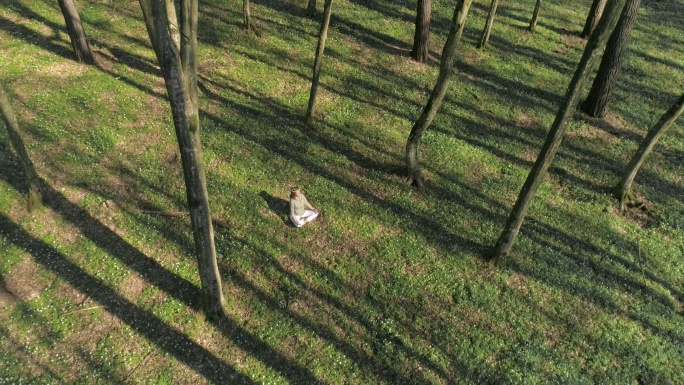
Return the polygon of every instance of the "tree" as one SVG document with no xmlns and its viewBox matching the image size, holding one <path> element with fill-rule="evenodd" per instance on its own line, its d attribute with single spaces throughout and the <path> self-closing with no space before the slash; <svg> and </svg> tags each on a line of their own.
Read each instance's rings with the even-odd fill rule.
<svg viewBox="0 0 684 385">
<path fill-rule="evenodd" d="M 477 47 L 483 49 L 487 46 L 494 20 L 497 9 L 498 4 L 498 0 L 492 0 L 487 18 L 485 27 L 482 34 L 480 41 Z"/>
<path fill-rule="evenodd" d="M 317 13 L 316 8 L 316 0 L 308 0 L 308 4 L 307 6 L 306 13 L 308 17 L 315 17 L 316 13 Z"/>
<path fill-rule="evenodd" d="M 537 0 L 533 13 L 533 15 L 529 25 L 528 29 L 530 32 L 534 32 L 536 28 L 539 13 L 542 1 L 543 0 Z"/>
<path fill-rule="evenodd" d="M 608 42 L 597 74 L 595 78 L 588 96 L 583 103 L 581 107 L 582 111 L 593 117 L 603 118 L 606 113 L 608 104 L 618 77 L 620 67 L 624 57 L 631 35 L 632 28 L 637 18 L 637 12 L 642 0 L 628 0 L 619 21 Z"/>
<path fill-rule="evenodd" d="M 317 91 L 320 75 L 320 69 L 325 47 L 327 37 L 327 33 L 330 21 L 332 5 L 332 0 L 326 0 L 324 7 L 324 18 L 321 24 L 318 43 L 313 70 L 313 76 L 308 106 L 305 121 L 308 127 L 313 127 L 313 115 L 316 101 Z"/>
<path fill-rule="evenodd" d="M 243 29 L 247 31 L 252 31 L 259 36 L 260 32 L 258 26 L 252 21 L 251 16 L 250 4 L 250 0 L 243 0 Z"/>
<path fill-rule="evenodd" d="M 421 138 L 424 132 L 431 124 L 442 103 L 448 87 L 448 81 L 451 75 L 456 54 L 456 49 L 461 39 L 465 25 L 466 19 L 472 0 L 458 0 L 455 8 L 450 31 L 441 55 L 439 74 L 435 85 L 426 105 L 421 114 L 413 126 L 407 141 L 405 155 L 407 170 L 407 175 L 406 182 L 410 185 L 415 185 L 421 189 L 423 186 L 423 180 L 418 159 L 418 151 Z"/>
<path fill-rule="evenodd" d="M 173 0 L 139 0 L 150 39 L 162 71 L 168 94 L 183 167 L 187 199 L 189 209 L 201 284 L 201 301 L 204 311 L 210 319 L 216 319 L 224 315 L 224 302 L 220 277 L 217 266 L 215 245 L 203 164 L 198 108 L 197 73 L 196 55 L 197 51 L 197 30 L 198 8 L 197 0 L 180 0 L 181 19 L 179 24 L 175 11 Z M 174 26 L 180 26 L 180 31 L 176 28 L 170 29 Z"/>
<path fill-rule="evenodd" d="M 508 218 L 503 231 L 490 255 L 490 256 L 498 265 L 510 252 L 532 200 L 555 156 L 560 146 L 567 127 L 566 123 L 575 111 L 581 94 L 594 65 L 600 56 L 627 0 L 608 0 L 605 13 L 587 44 L 579 64 L 567 90 L 563 103 L 560 107 L 542 148 L 521 190 L 517 200 Z"/>
<path fill-rule="evenodd" d="M 660 119 L 653 127 L 642 141 L 634 156 L 629 163 L 619 182 L 613 190 L 614 196 L 619 200 L 620 212 L 624 212 L 625 208 L 626 202 L 631 196 L 631 186 L 636 175 L 646 158 L 665 131 L 684 113 L 684 93 L 678 100 Z"/>
<path fill-rule="evenodd" d="M 584 28 L 580 35 L 583 38 L 587 38 L 593 33 L 597 26 L 601 17 L 606 4 L 606 0 L 594 0 L 591 7 L 586 20 Z"/>
<path fill-rule="evenodd" d="M 73 0 L 59 0 L 59 5 L 64 17 L 67 29 L 77 61 L 88 64 L 93 64 L 95 63 L 93 55 L 91 51 L 76 7 Z"/>
<path fill-rule="evenodd" d="M 16 117 L 10 104 L 7 96 L 2 86 L 0 86 L 0 112 L 2 115 L 9 134 L 10 140 L 18 156 L 28 182 L 29 186 L 27 204 L 27 209 L 29 212 L 41 205 L 40 181 L 34 166 L 30 158 L 19 133 L 19 129 Z"/>
<path fill-rule="evenodd" d="M 413 47 L 411 53 L 411 57 L 415 60 L 422 63 L 427 61 L 429 56 L 429 46 L 430 28 L 431 16 L 432 0 L 417 0 L 417 9 Z"/>
</svg>

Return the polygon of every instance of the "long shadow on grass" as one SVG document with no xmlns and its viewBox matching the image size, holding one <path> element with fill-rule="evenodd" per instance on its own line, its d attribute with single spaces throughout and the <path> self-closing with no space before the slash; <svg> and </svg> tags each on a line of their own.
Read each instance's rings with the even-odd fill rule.
<svg viewBox="0 0 684 385">
<path fill-rule="evenodd" d="M 414 215 L 398 204 L 386 201 L 363 188 L 350 182 L 332 170 L 323 167 L 314 160 L 304 157 L 296 150 L 295 145 L 286 143 L 280 138 L 274 138 L 262 137 L 248 130 L 238 127 L 229 127 L 231 131 L 297 164 L 315 174 L 325 178 L 345 188 L 366 201 L 391 212 L 399 218 L 409 218 L 403 222 L 414 231 L 423 235 L 433 243 L 449 249 L 455 244 L 471 250 L 483 250 L 485 246 L 459 236 L 449 231 L 447 224 L 441 224 L 419 216 Z M 363 167 L 378 170 L 385 173 L 394 173 L 396 169 L 394 165 L 389 165 L 370 158 L 338 142 L 329 140 L 325 135 L 314 132 L 307 135 L 308 139 L 332 151 L 344 154 L 349 159 Z M 251 98 L 261 100 L 278 119 L 286 119 L 296 126 L 302 120 L 299 116 L 294 116 L 290 110 L 274 102 L 250 94 L 228 85 L 222 87 L 239 94 L 245 94 Z M 231 103 L 245 115 L 258 119 L 267 119 L 266 124 L 273 124 L 268 116 L 264 116 L 262 111 L 245 105 L 237 105 L 205 87 L 203 91 L 205 96 L 221 104 Z M 212 115 L 203 116 L 213 122 L 218 128 L 223 124 L 222 120 Z"/>
<path fill-rule="evenodd" d="M 557 270 L 555 273 L 549 273 L 546 269 L 525 267 L 514 260 L 508 261 L 508 266 L 519 273 L 534 277 L 543 282 L 579 296 L 613 313 L 622 314 L 639 323 L 656 334 L 668 339 L 678 346 L 684 343 L 684 336 L 680 330 L 675 327 L 668 327 L 639 311 L 627 311 L 618 306 L 615 299 L 602 292 L 598 289 L 603 286 L 619 290 L 626 290 L 630 296 L 638 298 L 645 303 L 655 301 L 657 305 L 657 316 L 670 315 L 672 319 L 677 319 L 676 310 L 671 298 L 657 292 L 635 278 L 640 272 L 645 280 L 646 274 L 640 266 L 606 250 L 564 232 L 550 225 L 533 220 L 528 220 L 521 231 L 537 244 L 560 255 L 563 259 L 546 260 L 546 254 L 537 255 L 545 265 Z M 568 272 L 585 273 L 592 286 L 573 285 L 565 277 Z M 662 284 L 676 296 L 680 298 L 683 293 L 649 272 L 648 276 L 651 281 Z M 627 270 L 633 274 L 620 273 L 616 270 Z M 558 240 L 561 246 L 549 240 Z"/>
<path fill-rule="evenodd" d="M 120 319 L 157 346 L 191 368 L 198 373 L 214 383 L 224 383 L 233 379 L 246 384 L 255 383 L 178 331 L 149 312 L 140 308 L 120 295 L 103 281 L 90 275 L 79 266 L 70 260 L 58 250 L 42 241 L 36 239 L 4 215 L 0 214 L 0 230 L 7 239 L 16 246 L 31 254 L 36 262 L 56 274 L 72 286 L 103 306 L 106 310 Z M 199 295 L 198 290 L 193 287 L 195 296 Z M 163 270 L 166 275 L 171 274 Z"/>
<path fill-rule="evenodd" d="M 381 314 L 387 311 L 387 305 L 365 296 L 336 274 L 305 255 L 296 252 L 293 256 L 307 265 L 310 270 L 304 273 L 308 276 L 320 276 L 336 290 L 341 290 L 346 293 L 351 293 L 357 300 L 353 306 L 329 294 L 325 288 L 318 288 L 287 269 L 266 251 L 257 245 L 244 240 L 237 240 L 243 247 L 255 251 L 258 271 L 276 271 L 279 278 L 275 279 L 271 276 L 266 278 L 279 287 L 282 280 L 288 283 L 287 287 L 280 287 L 271 293 L 257 287 L 247 276 L 228 265 L 222 267 L 222 271 L 228 271 L 228 279 L 245 289 L 276 313 L 281 313 L 324 339 L 356 364 L 369 370 L 392 383 L 411 384 L 426 384 L 426 378 L 416 378 L 417 373 L 405 373 L 395 366 L 401 362 L 398 356 L 388 357 L 371 353 L 360 347 L 367 342 L 376 349 L 382 349 L 382 345 L 387 337 L 380 329 L 377 323 L 370 320 L 363 310 L 370 309 Z M 281 301 L 277 293 L 282 292 L 288 297 L 292 291 L 296 292 L 295 296 L 304 297 L 302 292 L 306 292 L 314 298 L 321 301 L 328 309 L 318 309 L 334 319 L 352 320 L 352 324 L 342 321 L 329 326 L 315 317 L 305 317 L 290 308 L 290 301 Z M 444 378 L 450 377 L 449 370 L 434 362 L 430 358 L 415 351 L 400 341 L 395 340 L 396 348 L 395 354 L 400 354 Z M 455 363 L 454 368 L 463 378 L 471 378 L 472 374 L 465 366 Z M 364 331 L 360 332 L 350 325 L 360 325 Z M 316 301 L 309 301 L 308 306 L 317 307 Z M 338 328 L 344 331 L 345 338 L 341 338 Z M 292 285 L 296 286 L 297 290 L 292 290 Z M 406 309 L 407 313 L 416 309 Z"/>
<path fill-rule="evenodd" d="M 139 309 L 111 289 L 96 289 L 106 284 L 88 275 L 50 246 L 32 238 L 15 224 L 4 216 L 0 218 L 0 231 L 9 235 L 14 234 L 14 238 L 8 238 L 27 251 L 40 250 L 34 256 L 38 262 L 53 270 L 75 287 L 88 294 L 145 336 L 211 381 L 218 382 L 229 376 L 241 376 L 234 370 L 180 333 L 175 331 L 149 313 Z M 87 211 L 72 203 L 44 182 L 41 189 L 45 205 L 55 211 L 77 228 L 94 243 L 143 277 L 147 281 L 190 307 L 198 308 L 199 290 L 192 283 L 162 267 L 159 263 L 149 258 L 90 215 Z M 213 324 L 239 347 L 294 382 L 316 383 L 317 379 L 307 369 L 299 367 L 279 354 L 270 347 L 249 333 L 230 319 L 225 319 Z M 0 177 L 18 189 L 22 188 L 22 182 L 10 177 L 21 174 L 17 171 L 11 173 L 1 172 Z M 53 258 L 61 264 L 52 268 L 49 263 Z M 121 307 L 120 302 L 128 306 Z M 160 337 L 159 331 L 165 331 Z M 246 377 L 245 382 L 250 383 Z"/>
</svg>

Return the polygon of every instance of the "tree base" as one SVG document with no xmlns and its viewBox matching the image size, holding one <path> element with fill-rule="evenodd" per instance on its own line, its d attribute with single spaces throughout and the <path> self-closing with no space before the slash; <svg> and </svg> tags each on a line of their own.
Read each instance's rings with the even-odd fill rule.
<svg viewBox="0 0 684 385">
<path fill-rule="evenodd" d="M 417 172 L 411 172 L 404 178 L 404 182 L 410 186 L 415 187 L 419 189 L 423 189 L 424 187 L 424 179 L 422 176 L 420 171 L 415 171 Z"/>
</svg>

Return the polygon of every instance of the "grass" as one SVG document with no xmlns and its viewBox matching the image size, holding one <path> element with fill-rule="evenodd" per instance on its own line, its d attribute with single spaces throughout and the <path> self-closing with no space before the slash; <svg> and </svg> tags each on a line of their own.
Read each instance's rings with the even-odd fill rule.
<svg viewBox="0 0 684 385">
<path fill-rule="evenodd" d="M 402 183 L 404 143 L 436 79 L 438 58 L 452 15 L 452 1 L 434 1 L 432 62 L 425 66 L 409 60 L 414 3 L 336 1 L 323 65 L 315 131 L 302 130 L 319 23 L 303 17 L 305 4 L 293 0 L 252 2 L 252 14 L 264 28 L 262 38 L 240 31 L 241 7 L 236 2 L 206 1 L 200 5 L 200 109 L 205 161 L 212 214 L 234 225 L 214 230 L 229 318 L 212 324 L 199 313 L 199 285 L 188 218 L 145 214 L 142 210 L 179 211 L 185 208 L 185 192 L 169 106 L 136 2 L 82 0 L 77 4 L 98 64 L 92 68 L 75 63 L 56 2 L 21 0 L 0 6 L 0 80 L 10 94 L 28 150 L 42 178 L 46 207 L 29 215 L 24 208 L 26 185 L 4 129 L 0 131 L 0 271 L 3 286 L 18 301 L 0 311 L 0 383 L 268 383 L 376 384 L 381 383 L 683 383 L 684 203 L 681 164 L 684 148 L 681 122 L 669 130 L 636 180 L 639 204 L 620 217 L 608 192 L 648 128 L 683 90 L 684 38 L 678 18 L 684 2 L 644 2 L 607 120 L 599 121 L 577 114 L 550 174 L 534 202 L 511 257 L 498 269 L 482 258 L 495 241 L 553 119 L 585 42 L 578 38 L 589 3 L 544 2 L 536 34 L 525 32 L 535 1 L 502 2 L 487 51 L 474 49 L 489 5 L 479 1 L 472 6 L 452 83 L 441 111 L 423 138 L 420 155 L 428 186 L 419 192 Z M 323 213 L 313 224 L 296 230 L 287 223 L 287 193 L 296 184 Z"/>
</svg>

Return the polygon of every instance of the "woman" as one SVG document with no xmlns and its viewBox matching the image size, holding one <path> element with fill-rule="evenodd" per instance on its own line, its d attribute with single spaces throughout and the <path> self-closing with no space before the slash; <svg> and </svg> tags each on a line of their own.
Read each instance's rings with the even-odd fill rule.
<svg viewBox="0 0 684 385">
<path fill-rule="evenodd" d="M 304 224 L 313 220 L 318 216 L 318 211 L 309 204 L 305 196 L 301 193 L 299 189 L 292 189 L 290 197 L 290 211 L 289 218 L 296 227 L 302 227 Z"/>
</svg>

